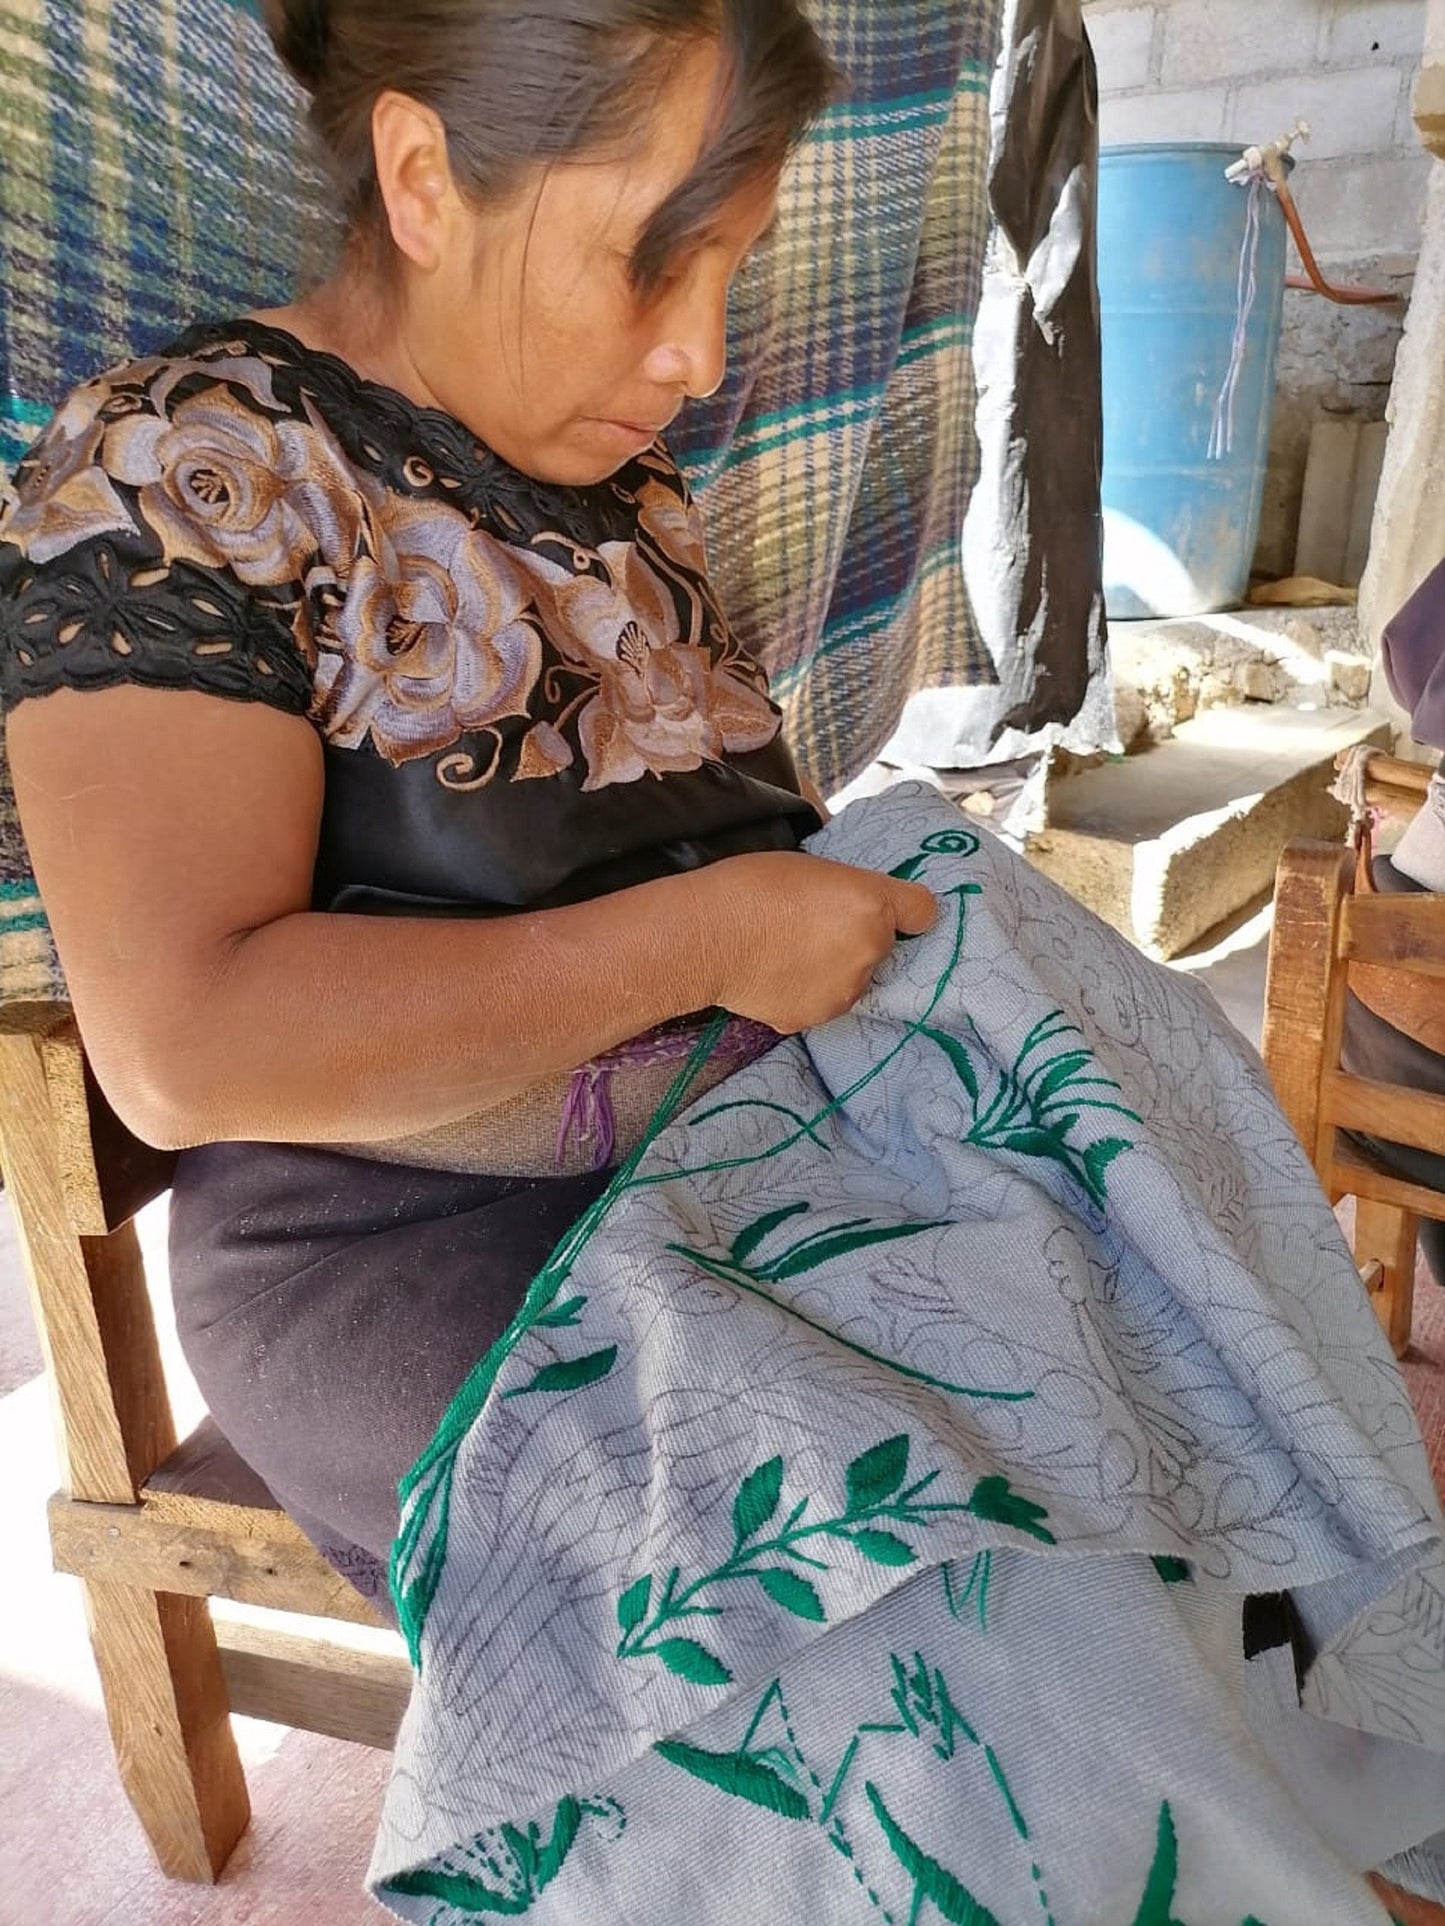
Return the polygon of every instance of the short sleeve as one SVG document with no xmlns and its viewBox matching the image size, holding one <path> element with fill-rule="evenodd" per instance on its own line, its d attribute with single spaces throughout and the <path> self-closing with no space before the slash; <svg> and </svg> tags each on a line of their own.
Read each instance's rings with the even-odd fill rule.
<svg viewBox="0 0 1445 1926">
<path fill-rule="evenodd" d="M 274 446 L 278 426 L 240 390 L 186 379 L 184 365 L 151 360 L 86 385 L 71 396 L 15 472 L 13 496 L 0 517 L 0 703 L 5 710 L 61 687 L 96 689 L 128 684 L 203 692 L 305 715 L 314 701 L 304 583 L 307 542 Z"/>
</svg>

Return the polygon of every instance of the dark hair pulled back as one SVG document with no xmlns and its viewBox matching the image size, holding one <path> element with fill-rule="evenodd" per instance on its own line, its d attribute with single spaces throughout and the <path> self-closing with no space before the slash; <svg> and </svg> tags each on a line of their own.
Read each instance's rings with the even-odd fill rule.
<svg viewBox="0 0 1445 1926">
<path fill-rule="evenodd" d="M 634 282 L 644 294 L 710 225 L 731 197 L 777 167 L 834 91 L 837 76 L 797 0 L 409 0 L 261 0 L 278 55 L 312 98 L 310 118 L 334 168 L 351 230 L 377 229 L 382 217 L 371 139 L 371 110 L 382 91 L 396 90 L 433 109 L 447 130 L 450 159 L 460 188 L 480 206 L 505 198 L 529 168 L 608 149 L 637 131 L 655 103 L 671 58 L 696 39 L 715 39 L 723 53 L 723 85 L 710 137 L 690 174 L 655 212 L 631 262 Z"/>
</svg>

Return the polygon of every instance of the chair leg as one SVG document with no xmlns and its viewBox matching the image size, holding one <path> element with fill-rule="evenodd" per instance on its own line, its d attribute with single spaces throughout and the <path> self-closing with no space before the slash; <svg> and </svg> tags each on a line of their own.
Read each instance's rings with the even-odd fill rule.
<svg viewBox="0 0 1445 1926">
<path fill-rule="evenodd" d="M 1360 1198 L 1356 1202 L 1354 1249 L 1357 1262 L 1362 1265 L 1378 1260 L 1384 1272 L 1382 1286 L 1374 1295 L 1374 1305 L 1397 1357 L 1403 1356 L 1410 1342 L 1419 1219 L 1413 1213 L 1393 1205 Z"/>
<path fill-rule="evenodd" d="M 234 1737 L 216 1640 L 205 1600 L 150 1592 L 109 1582 L 85 1583 L 88 1620 L 120 1777 L 163 1871 L 171 1878 L 199 1883 L 214 1883 L 250 1820 L 249 1800 Z"/>
</svg>

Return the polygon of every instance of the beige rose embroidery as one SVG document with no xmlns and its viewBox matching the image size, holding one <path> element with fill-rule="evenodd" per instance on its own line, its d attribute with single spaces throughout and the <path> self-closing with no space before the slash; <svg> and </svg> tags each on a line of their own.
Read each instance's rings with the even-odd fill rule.
<svg viewBox="0 0 1445 1926">
<path fill-rule="evenodd" d="M 558 726 L 574 715 L 587 768 L 586 792 L 656 774 L 688 772 L 724 755 L 762 748 L 776 736 L 781 722 L 769 702 L 697 641 L 702 609 L 693 596 L 693 628 L 684 636 L 676 597 L 635 544 L 611 543 L 597 551 L 609 579 L 571 573 L 537 553 L 518 557 L 535 583 L 538 609 L 553 647 L 569 661 L 586 685 L 556 720 Z"/>
<path fill-rule="evenodd" d="M 96 399 L 92 391 L 75 394 L 56 416 L 34 454 L 15 507 L 5 522 L 3 533 L 38 565 L 48 562 L 85 541 L 107 535 L 136 533 L 134 522 L 97 459 L 105 436 L 105 425 L 95 417 Z"/>
<path fill-rule="evenodd" d="M 442 751 L 467 732 L 493 729 L 506 717 L 525 716 L 541 669 L 541 641 L 527 613 L 527 593 L 503 546 L 473 533 L 460 515 L 436 504 L 391 497 L 375 555 L 363 552 L 352 566 L 343 603 L 330 617 L 321 635 L 317 720 L 338 746 L 355 747 L 367 740 L 394 765 Z"/>
<path fill-rule="evenodd" d="M 688 504 L 676 485 L 670 487 L 654 479 L 649 479 L 636 494 L 640 528 L 664 553 L 690 571 L 705 577 L 707 565 L 706 547 L 701 516 L 695 507 Z"/>
<path fill-rule="evenodd" d="M 333 460 L 321 461 L 316 425 L 258 415 L 228 389 L 219 386 L 177 403 L 169 419 L 134 413 L 109 424 L 104 458 L 113 477 L 137 488 L 139 510 L 171 561 L 182 559 L 204 566 L 227 565 L 241 581 L 255 587 L 280 587 L 303 579 L 320 550 L 334 568 L 345 568 L 357 548 L 363 523 L 362 505 Z"/>
</svg>

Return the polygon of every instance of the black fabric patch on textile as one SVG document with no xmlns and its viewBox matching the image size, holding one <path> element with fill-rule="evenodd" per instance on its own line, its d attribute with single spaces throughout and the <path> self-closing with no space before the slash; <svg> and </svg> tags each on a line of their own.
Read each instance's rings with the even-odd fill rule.
<svg viewBox="0 0 1445 1926">
<path fill-rule="evenodd" d="M 1308 1634 L 1289 1593 L 1251 1595 L 1244 1600 L 1242 1623 L 1244 1654 L 1247 1661 L 1253 1661 L 1268 1652 L 1287 1646 L 1291 1651 L 1297 1690 L 1302 1690 L 1307 1672 L 1314 1656 Z"/>
</svg>

